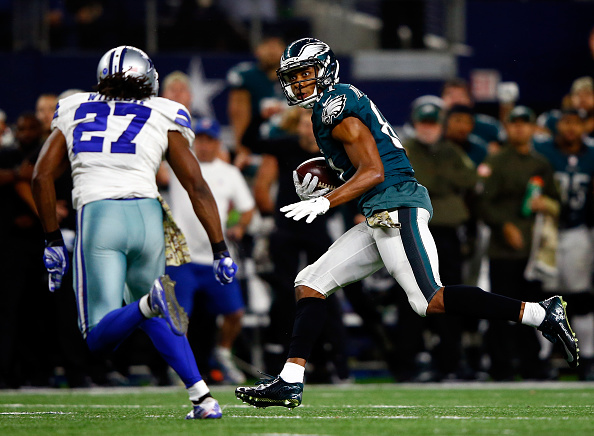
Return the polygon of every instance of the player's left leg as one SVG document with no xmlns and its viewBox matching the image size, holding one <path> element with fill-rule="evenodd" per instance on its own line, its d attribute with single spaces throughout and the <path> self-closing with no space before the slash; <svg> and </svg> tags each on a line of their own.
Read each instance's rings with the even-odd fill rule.
<svg viewBox="0 0 594 436">
<path fill-rule="evenodd" d="M 91 351 L 111 351 L 146 319 L 139 309 L 138 303 L 122 307 L 126 269 L 126 260 L 125 247 L 128 242 L 128 231 L 122 202 L 103 200 L 85 205 L 77 214 L 77 233 L 74 258 L 74 273 L 76 297 L 80 329 Z"/>
<path fill-rule="evenodd" d="M 446 313 L 464 317 L 513 321 L 536 327 L 552 342 L 561 341 L 565 348 L 569 365 L 574 368 L 578 363 L 578 354 L 577 341 L 569 325 L 565 311 L 566 303 L 558 296 L 536 303 L 526 302 L 486 292 L 476 286 L 454 285 L 441 286 L 437 272 L 438 264 L 436 247 L 428 227 L 429 212 L 423 209 L 403 208 L 391 213 L 393 220 L 402 224 L 397 236 L 394 229 L 378 230 L 375 234 L 378 249 L 388 270 L 406 291 L 411 305 L 419 315 Z"/>
</svg>

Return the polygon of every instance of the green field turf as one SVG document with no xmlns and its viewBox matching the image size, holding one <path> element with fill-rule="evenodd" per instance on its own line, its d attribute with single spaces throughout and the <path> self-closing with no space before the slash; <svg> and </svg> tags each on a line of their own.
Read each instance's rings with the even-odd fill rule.
<svg viewBox="0 0 594 436">
<path fill-rule="evenodd" d="M 214 388 L 213 393 L 224 409 L 222 420 L 186 421 L 182 418 L 190 409 L 184 388 L 136 388 L 69 390 L 0 391 L 0 435 L 103 435 L 157 435 L 161 436 L 182 435 L 288 434 L 317 435 L 475 435 L 594 435 L 594 383 L 569 383 L 430 385 L 395 385 L 306 386 L 303 406 L 293 410 L 276 407 L 258 410 L 235 399 L 232 388 Z"/>
</svg>

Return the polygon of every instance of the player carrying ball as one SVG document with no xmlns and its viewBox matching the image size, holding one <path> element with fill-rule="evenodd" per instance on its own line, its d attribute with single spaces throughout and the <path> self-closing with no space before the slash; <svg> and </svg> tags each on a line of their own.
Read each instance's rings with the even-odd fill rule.
<svg viewBox="0 0 594 436">
<path fill-rule="evenodd" d="M 560 341 L 566 352 L 566 360 L 572 368 L 578 365 L 577 340 L 569 325 L 565 311 L 565 304 L 559 295 L 538 303 L 521 301 L 486 292 L 476 286 L 442 285 L 439 278 L 437 250 L 428 226 L 433 211 L 427 190 L 416 181 L 413 170 L 397 135 L 372 101 L 353 85 L 339 83 L 339 64 L 329 46 L 318 39 L 304 38 L 289 44 L 283 54 L 277 73 L 289 104 L 313 109 L 312 118 L 316 140 L 328 163 L 347 182 L 329 193 L 317 192 L 301 196 L 302 201 L 284 207 L 280 210 L 295 221 L 304 218 L 309 223 L 332 208 L 358 198 L 359 210 L 367 219 L 346 232 L 318 260 L 301 271 L 295 279 L 297 305 L 293 333 L 285 366 L 277 377 L 261 381 L 257 387 L 237 387 L 236 397 L 257 407 L 282 406 L 292 408 L 301 405 L 305 365 L 326 318 L 326 298 L 338 289 L 369 276 L 384 266 L 406 292 L 411 307 L 421 316 L 444 313 L 467 317 L 513 321 L 536 327 L 551 342 Z M 296 190 L 303 194 L 311 191 L 296 183 Z"/>
</svg>

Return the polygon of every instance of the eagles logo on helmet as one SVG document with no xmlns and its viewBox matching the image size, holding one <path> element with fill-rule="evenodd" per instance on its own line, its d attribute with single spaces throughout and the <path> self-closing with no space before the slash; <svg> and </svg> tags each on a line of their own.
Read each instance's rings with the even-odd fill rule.
<svg viewBox="0 0 594 436">
<path fill-rule="evenodd" d="M 339 63 L 330 47 L 325 43 L 314 38 L 302 38 L 288 45 L 283 54 L 280 61 L 280 67 L 277 71 L 277 75 L 281 84 L 289 105 L 298 105 L 305 108 L 312 108 L 315 103 L 320 97 L 322 90 L 334 84 L 338 83 L 339 77 Z M 295 82 L 291 82 L 289 73 L 306 68 L 314 65 L 316 72 L 316 88 L 313 94 L 300 100 L 291 89 Z"/>
</svg>

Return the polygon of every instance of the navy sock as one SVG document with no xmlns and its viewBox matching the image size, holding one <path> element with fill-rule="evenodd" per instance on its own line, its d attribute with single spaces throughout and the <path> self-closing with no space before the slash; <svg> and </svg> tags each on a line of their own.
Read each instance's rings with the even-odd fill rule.
<svg viewBox="0 0 594 436">
<path fill-rule="evenodd" d="M 308 360 L 314 344 L 319 336 L 324 327 L 327 316 L 327 303 L 325 299 L 310 297 L 300 299 L 297 303 L 293 332 L 289 349 L 288 358 L 301 358 Z"/>
<path fill-rule="evenodd" d="M 487 292 L 475 286 L 457 285 L 452 286 L 445 286 L 443 294 L 444 298 L 444 305 L 446 314 L 492 320 L 506 320 L 518 322 L 522 301 Z"/>
<path fill-rule="evenodd" d="M 146 332 L 156 348 L 164 359 L 175 371 L 180 377 L 187 389 L 203 379 L 197 367 L 194 355 L 186 336 L 178 336 L 173 333 L 165 320 L 161 318 L 151 318 L 144 321 L 141 326 L 142 330 Z"/>
<path fill-rule="evenodd" d="M 138 301 L 112 311 L 105 315 L 97 325 L 88 332 L 86 340 L 90 350 L 94 353 L 108 351 L 112 351 L 137 328 L 139 327 L 142 322 L 146 320 L 140 311 Z"/>
</svg>

